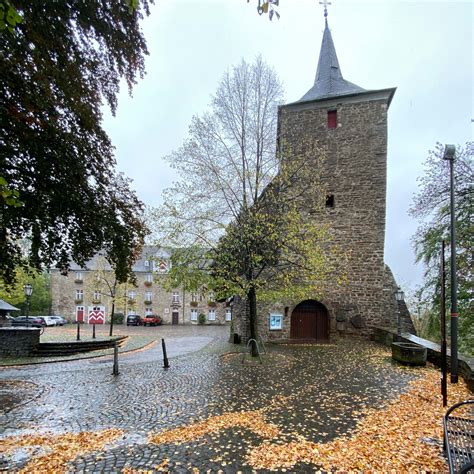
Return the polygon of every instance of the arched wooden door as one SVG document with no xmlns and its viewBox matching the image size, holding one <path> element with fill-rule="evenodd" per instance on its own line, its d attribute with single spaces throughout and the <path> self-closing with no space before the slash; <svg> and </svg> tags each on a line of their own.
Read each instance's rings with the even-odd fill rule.
<svg viewBox="0 0 474 474">
<path fill-rule="evenodd" d="M 311 300 L 307 300 L 297 305 L 292 313 L 291 320 L 291 338 L 294 339 L 328 341 L 329 339 L 329 315 L 325 306 L 317 301 Z"/>
</svg>

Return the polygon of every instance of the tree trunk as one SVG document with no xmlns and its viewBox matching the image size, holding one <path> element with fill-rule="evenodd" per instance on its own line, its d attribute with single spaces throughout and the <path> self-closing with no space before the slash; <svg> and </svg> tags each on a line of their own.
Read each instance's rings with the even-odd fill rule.
<svg viewBox="0 0 474 474">
<path fill-rule="evenodd" d="M 111 314 L 111 318 L 110 329 L 109 336 L 112 336 L 113 332 L 114 319 L 115 301 L 115 299 L 113 299 L 112 304 Z"/>
<path fill-rule="evenodd" d="M 257 340 L 257 305 L 256 292 L 255 287 L 252 286 L 248 292 L 247 296 L 249 307 L 249 317 L 250 335 L 250 339 Z M 251 343 L 251 353 L 252 357 L 258 357 L 257 347 L 256 343 Z"/>
</svg>

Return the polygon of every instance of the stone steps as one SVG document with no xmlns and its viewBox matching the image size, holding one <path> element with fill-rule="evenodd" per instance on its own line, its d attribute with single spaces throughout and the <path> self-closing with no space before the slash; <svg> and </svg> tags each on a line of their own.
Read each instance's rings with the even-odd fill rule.
<svg viewBox="0 0 474 474">
<path fill-rule="evenodd" d="M 32 355 L 38 357 L 61 356 L 66 356 L 81 353 L 113 348 L 116 342 L 120 347 L 128 336 L 121 336 L 108 340 L 86 341 L 56 342 L 39 343 L 34 351 Z"/>
</svg>

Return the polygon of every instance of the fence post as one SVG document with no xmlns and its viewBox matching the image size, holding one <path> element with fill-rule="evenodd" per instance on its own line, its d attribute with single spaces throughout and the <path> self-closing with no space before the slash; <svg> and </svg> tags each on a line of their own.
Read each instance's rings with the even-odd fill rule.
<svg viewBox="0 0 474 474">
<path fill-rule="evenodd" d="M 95 339 L 96 337 L 96 324 L 93 324 L 93 331 L 92 338 Z"/>
<path fill-rule="evenodd" d="M 77 329 L 76 340 L 79 341 L 80 341 L 80 323 L 81 322 L 77 321 Z"/>
</svg>

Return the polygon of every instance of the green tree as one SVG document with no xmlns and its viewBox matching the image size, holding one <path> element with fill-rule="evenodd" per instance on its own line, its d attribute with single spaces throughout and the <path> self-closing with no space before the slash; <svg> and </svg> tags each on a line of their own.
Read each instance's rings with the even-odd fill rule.
<svg viewBox="0 0 474 474">
<path fill-rule="evenodd" d="M 410 213 L 422 221 L 413 239 L 417 260 L 423 262 L 425 266 L 424 282 L 418 291 L 418 303 L 424 316 L 424 336 L 438 341 L 440 332 L 439 318 L 440 310 L 440 263 L 441 241 L 446 240 L 447 300 L 449 304 L 450 290 L 450 270 L 449 265 L 450 251 L 450 196 L 449 163 L 443 159 L 444 148 L 442 144 L 437 143 L 435 150 L 429 152 L 425 165 L 425 173 L 419 180 L 421 189 L 414 197 Z M 455 221 L 457 237 L 456 242 L 456 255 L 458 286 L 459 328 L 459 351 L 474 354 L 474 291 L 472 270 L 474 266 L 472 249 L 474 248 L 474 142 L 467 142 L 464 147 L 457 147 L 454 165 L 455 189 Z"/>
<path fill-rule="evenodd" d="M 0 171 L 3 198 L 5 192 L 24 205 L 11 205 L 2 198 L 0 202 L 0 279 L 12 283 L 17 265 L 28 265 L 36 269 L 54 264 L 66 272 L 70 258 L 82 265 L 98 251 L 104 249 L 115 261 L 119 279 L 124 279 L 135 247 L 140 245 L 145 232 L 141 217 L 142 205 L 130 188 L 129 182 L 116 174 L 112 145 L 101 125 L 102 117 L 101 108 L 105 100 L 115 113 L 120 82 L 123 78 L 130 89 L 144 72 L 144 57 L 148 52 L 139 24 L 144 15 L 149 13 L 148 0 L 117 2 L 112 0 L 79 2 L 68 0 L 57 2 L 36 2 L 13 0 L 2 5 L 11 5 L 21 22 L 15 22 L 14 30 L 3 33 L 0 54 Z M 26 261 L 17 241 L 25 238 L 32 240 Z M 117 232 L 124 240 L 123 245 L 115 236 Z"/>
<path fill-rule="evenodd" d="M 210 111 L 200 117 L 194 117 L 189 130 L 190 138 L 168 158 L 181 176 L 181 180 L 165 193 L 165 204 L 156 214 L 164 234 L 163 242 L 180 250 L 173 253 L 170 275 L 176 286 L 183 281 L 188 283 L 191 290 L 204 284 L 216 292 L 218 299 L 237 294 L 245 298 L 249 306 L 251 338 L 256 338 L 257 297 L 272 300 L 282 297 L 318 296 L 323 290 L 324 277 L 335 270 L 335 260 L 329 256 L 338 250 L 333 247 L 330 253 L 328 232 L 310 213 L 322 212 L 325 194 L 317 176 L 324 156 L 314 139 L 302 140 L 297 150 L 291 150 L 280 142 L 276 153 L 277 108 L 282 98 L 282 88 L 274 71 L 258 57 L 251 65 L 244 61 L 223 77 L 213 98 Z"/>
<path fill-rule="evenodd" d="M 29 314 L 34 315 L 46 315 L 50 314 L 51 301 L 50 282 L 49 274 L 45 272 L 40 273 L 22 268 L 17 268 L 15 272 L 15 284 L 12 286 L 7 286 L 0 281 L 0 298 L 19 308 L 24 315 L 26 311 L 26 298 L 24 292 L 24 285 L 29 282 L 32 285 L 33 289 L 29 304 Z"/>
<path fill-rule="evenodd" d="M 128 291 L 136 287 L 136 278 L 134 273 L 130 271 L 125 281 L 117 275 L 117 273 L 114 262 L 109 261 L 106 256 L 98 255 L 94 260 L 94 269 L 87 279 L 85 289 L 95 304 L 106 303 L 110 303 L 110 326 L 109 335 L 112 336 L 115 319 L 114 317 L 116 308 L 121 308 L 124 312 L 128 305 Z"/>
</svg>

